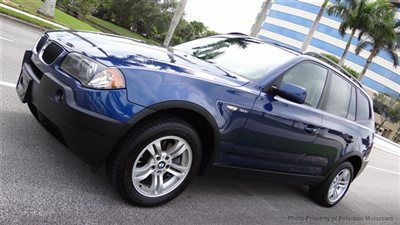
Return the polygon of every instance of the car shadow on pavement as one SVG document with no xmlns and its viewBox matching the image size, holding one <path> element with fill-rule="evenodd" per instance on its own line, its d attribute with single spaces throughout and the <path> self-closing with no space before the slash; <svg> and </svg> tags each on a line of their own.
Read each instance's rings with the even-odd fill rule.
<svg viewBox="0 0 400 225">
<path fill-rule="evenodd" d="M 24 110 L 20 112 L 2 111 L 1 117 L 2 135 L 2 151 L 1 164 L 0 168 L 4 171 L 2 179 L 9 182 L 21 182 L 26 187 L 35 185 L 66 192 L 74 191 L 74 193 L 85 195 L 96 195 L 103 202 L 124 202 L 112 187 L 107 178 L 104 166 L 94 174 L 90 170 L 89 166 L 75 157 L 45 129 L 43 128 L 29 112 Z M 181 197 L 171 203 L 187 198 L 203 199 L 205 201 L 212 199 L 218 199 L 225 198 L 235 201 L 240 196 L 250 199 L 263 200 L 296 197 L 303 201 L 308 201 L 307 187 L 298 185 L 285 184 L 259 180 L 238 178 L 230 176 L 211 176 L 196 177 L 188 189 Z"/>
</svg>

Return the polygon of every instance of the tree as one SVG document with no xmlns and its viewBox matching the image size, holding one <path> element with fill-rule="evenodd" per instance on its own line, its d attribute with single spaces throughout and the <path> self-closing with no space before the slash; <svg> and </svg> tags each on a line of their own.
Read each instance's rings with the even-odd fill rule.
<svg viewBox="0 0 400 225">
<path fill-rule="evenodd" d="M 399 127 L 396 133 L 396 134 L 393 139 L 394 142 L 399 143 L 400 141 L 400 127 Z"/>
<path fill-rule="evenodd" d="M 141 12 L 136 10 L 138 9 L 137 5 L 141 3 L 142 2 L 141 0 L 137 1 L 117 0 L 113 0 L 108 6 L 108 11 L 109 12 L 105 13 L 110 15 L 110 18 L 105 18 L 103 19 L 108 19 L 109 21 L 118 25 L 122 27 L 130 30 L 133 28 L 136 33 L 137 24 L 140 23 L 139 19 L 135 19 L 141 17 Z"/>
<path fill-rule="evenodd" d="M 97 0 L 58 0 L 57 4 L 57 8 L 58 7 L 69 14 L 79 18 L 83 18 L 87 15 L 93 13 L 94 11 L 102 2 L 101 2 Z"/>
<path fill-rule="evenodd" d="M 171 41 L 171 44 L 174 45 L 203 37 L 206 36 L 208 29 L 202 22 L 195 21 L 187 22 L 186 20 L 182 19 L 179 24 L 177 28 Z"/>
<path fill-rule="evenodd" d="M 43 6 L 38 9 L 37 11 L 38 13 L 43 15 L 47 17 L 54 18 L 54 14 L 56 2 L 56 0 L 46 0 L 43 5 Z"/>
<path fill-rule="evenodd" d="M 140 6 L 140 9 L 137 8 L 133 9 L 137 12 L 137 11 L 141 11 L 141 17 L 137 17 L 137 16 L 134 17 L 137 25 L 136 28 L 139 32 L 140 33 L 146 36 L 151 36 L 151 35 L 153 31 L 154 25 L 157 20 L 157 19 L 161 14 L 161 10 L 160 8 L 161 4 L 157 1 L 151 0 L 149 2 L 149 0 L 140 5 L 136 5 L 136 7 Z"/>
<path fill-rule="evenodd" d="M 325 0 L 321 7 L 321 8 L 314 21 L 304 42 L 303 41 L 303 45 L 300 51 L 303 52 L 308 48 L 309 44 L 310 44 L 316 30 L 317 26 L 319 23 L 325 10 L 327 5 L 329 1 L 330 0 Z"/>
<path fill-rule="evenodd" d="M 352 68 L 348 66 L 343 64 L 342 67 L 345 70 L 355 78 L 358 79 L 359 77 L 359 73 L 355 70 Z M 322 55 L 334 62 L 336 64 L 340 63 L 339 62 L 339 58 L 338 58 L 334 55 L 325 53 L 321 53 L 321 55 Z M 330 64 L 330 62 L 326 62 L 329 64 Z M 322 59 L 321 59 L 321 60 L 325 61 Z"/>
<path fill-rule="evenodd" d="M 345 60 L 354 36 L 357 30 L 369 27 L 372 22 L 373 14 L 374 13 L 373 6 L 368 0 L 336 0 L 332 5 L 327 8 L 328 15 L 334 15 L 341 19 L 341 23 L 339 27 L 339 33 L 343 38 L 346 34 L 346 30 L 350 29 L 351 33 L 343 53 L 338 63 L 339 66 L 342 66 Z"/>
<path fill-rule="evenodd" d="M 110 20 L 112 14 L 110 10 L 109 10 L 111 5 L 114 0 L 101 0 L 103 1 L 99 1 L 99 3 L 96 8 L 92 14 L 93 16 L 106 20 Z"/>
<path fill-rule="evenodd" d="M 400 99 L 391 98 L 389 95 L 381 93 L 377 94 L 374 94 L 374 111 L 379 114 L 380 120 L 381 118 L 381 123 L 376 127 L 376 131 L 380 131 L 378 130 L 388 121 L 394 123 L 400 122 Z"/>
<path fill-rule="evenodd" d="M 114 0 L 107 4 L 103 4 L 101 10 L 101 14 L 107 16 L 102 18 L 105 19 L 120 26 L 133 31 L 137 33 L 152 37 L 160 38 L 163 34 L 167 30 L 173 14 L 177 6 L 176 0 L 134 0 L 136 1 L 128 0 Z"/>
<path fill-rule="evenodd" d="M 397 52 L 400 47 L 399 43 L 400 41 L 400 33 L 398 30 L 400 27 L 400 23 L 396 22 L 395 17 L 396 13 L 396 9 L 386 0 L 378 0 L 372 3 L 374 6 L 374 14 L 373 23 L 369 27 L 361 29 L 359 37 L 360 42 L 357 46 L 355 53 L 358 55 L 362 49 L 371 48 L 369 57 L 368 57 L 365 65 L 360 75 L 360 81 L 366 73 L 374 57 L 378 55 L 380 51 L 383 51 L 390 55 L 392 60 L 395 67 L 398 65 L 399 61 Z M 365 36 L 362 41 L 360 38 Z"/>
<path fill-rule="evenodd" d="M 97 4 L 97 9 L 94 14 L 94 15 L 124 28 L 145 36 L 162 42 L 165 38 L 169 29 L 171 21 L 178 6 L 178 0 L 103 0 Z M 215 34 L 215 32 L 209 30 L 203 23 L 195 21 L 187 21 L 183 18 L 181 18 L 172 37 L 171 44 L 177 44 L 213 34 Z M 58 0 L 63 2 L 80 1 L 84 1 L 82 0 Z M 91 1 L 98 1 L 96 0 L 88 0 Z"/>
</svg>

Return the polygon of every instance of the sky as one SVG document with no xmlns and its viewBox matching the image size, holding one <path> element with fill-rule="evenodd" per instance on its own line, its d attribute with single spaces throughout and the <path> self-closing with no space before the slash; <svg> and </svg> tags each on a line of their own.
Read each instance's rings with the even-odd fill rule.
<svg viewBox="0 0 400 225">
<path fill-rule="evenodd" d="M 247 34 L 249 33 L 264 0 L 188 0 L 185 10 L 185 19 L 190 21 L 195 20 L 202 22 L 212 30 L 220 33 L 239 32 Z"/>
</svg>

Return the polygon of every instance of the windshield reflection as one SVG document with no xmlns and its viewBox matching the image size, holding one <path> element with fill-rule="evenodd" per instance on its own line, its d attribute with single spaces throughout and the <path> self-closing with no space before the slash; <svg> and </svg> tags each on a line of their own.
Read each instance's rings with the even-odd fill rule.
<svg viewBox="0 0 400 225">
<path fill-rule="evenodd" d="M 237 45 L 238 47 L 242 49 L 246 49 L 249 43 L 250 42 L 257 43 L 248 39 L 247 40 L 243 38 L 226 38 L 226 39 L 205 45 L 201 46 L 194 47 L 193 50 L 192 56 L 208 61 L 211 61 L 219 55 L 223 54 L 227 48 L 228 48 L 233 45 Z"/>
<path fill-rule="evenodd" d="M 295 54 L 279 47 L 274 46 L 257 39 L 245 36 L 241 37 L 223 36 L 215 36 L 213 37 L 203 38 L 176 46 L 175 49 L 186 53 L 198 58 L 214 64 L 223 69 L 245 77 L 249 79 L 257 79 L 267 74 L 271 70 L 295 57 Z"/>
</svg>

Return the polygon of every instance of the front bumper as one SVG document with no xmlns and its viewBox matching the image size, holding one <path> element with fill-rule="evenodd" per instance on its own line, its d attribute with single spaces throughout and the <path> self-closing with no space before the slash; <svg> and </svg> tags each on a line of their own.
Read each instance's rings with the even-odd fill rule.
<svg viewBox="0 0 400 225">
<path fill-rule="evenodd" d="M 48 70 L 40 75 L 41 71 L 32 61 L 32 52 L 27 51 L 25 55 L 20 77 L 17 86 L 17 92 L 22 94 L 21 88 L 26 88 L 26 92 L 21 100 L 25 100 L 28 104 L 32 112 L 39 122 L 51 132 L 59 140 L 66 145 L 71 152 L 87 163 L 94 166 L 100 166 L 105 160 L 116 144 L 125 134 L 130 129 L 131 125 L 128 121 L 120 121 L 100 114 L 83 107 L 79 106 L 75 100 L 75 92 L 73 88 L 57 78 L 60 76 L 55 69 L 53 74 Z M 22 80 L 31 80 L 28 88 L 20 85 Z M 136 105 L 133 108 L 138 112 L 144 108 Z"/>
</svg>

